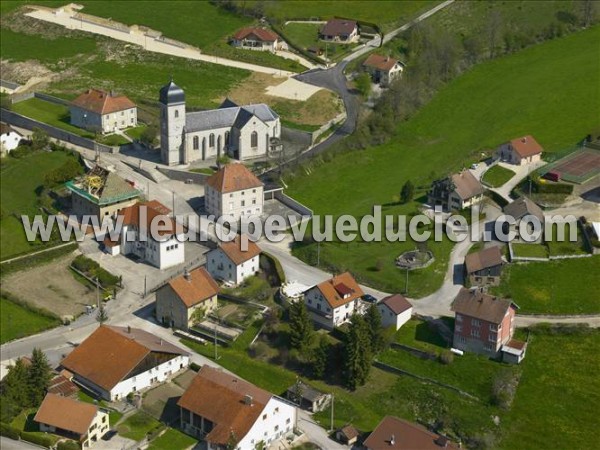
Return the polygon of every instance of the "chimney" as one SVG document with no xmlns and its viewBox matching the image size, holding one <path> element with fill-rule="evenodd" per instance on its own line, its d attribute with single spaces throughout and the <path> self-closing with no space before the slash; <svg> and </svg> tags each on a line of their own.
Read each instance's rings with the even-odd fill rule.
<svg viewBox="0 0 600 450">
<path fill-rule="evenodd" d="M 250 395 L 246 394 L 244 397 L 244 404 L 249 406 L 253 406 L 253 397 Z"/>
<path fill-rule="evenodd" d="M 187 281 L 191 281 L 191 277 L 190 273 L 186 267 L 184 270 L 184 277 Z"/>
<path fill-rule="evenodd" d="M 526 136 L 522 138 L 522 142 L 525 143 L 527 142 L 527 137 Z"/>
<path fill-rule="evenodd" d="M 395 435 L 393 434 L 392 433 L 390 441 L 388 442 L 390 442 L 390 446 L 394 446 L 395 444 Z"/>
<path fill-rule="evenodd" d="M 159 345 L 162 346 L 163 345 L 163 341 L 162 337 L 159 341 Z"/>
<path fill-rule="evenodd" d="M 131 328 L 128 324 L 127 329 L 127 333 L 130 334 L 131 332 Z"/>
</svg>

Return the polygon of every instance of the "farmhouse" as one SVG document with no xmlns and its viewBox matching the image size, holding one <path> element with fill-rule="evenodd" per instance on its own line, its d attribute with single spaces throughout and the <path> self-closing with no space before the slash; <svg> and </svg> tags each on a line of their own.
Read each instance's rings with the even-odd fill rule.
<svg viewBox="0 0 600 450">
<path fill-rule="evenodd" d="M 531 136 L 528 135 L 523 137 L 517 138 L 501 145 L 498 149 L 498 153 L 501 159 L 510 163 L 517 165 L 521 165 L 540 161 L 543 150 L 539 143 Z"/>
<path fill-rule="evenodd" d="M 274 52 L 278 50 L 287 50 L 288 46 L 277 34 L 272 31 L 265 28 L 252 27 L 248 27 L 242 29 L 235 33 L 231 42 L 234 47 L 253 50 L 266 51 Z"/>
<path fill-rule="evenodd" d="M 404 65 L 399 61 L 388 56 L 384 56 L 376 54 L 372 54 L 364 61 L 363 66 L 370 74 L 373 82 L 383 87 L 386 87 L 390 85 L 392 81 L 401 75 L 404 69 Z"/>
<path fill-rule="evenodd" d="M 89 89 L 70 103 L 70 123 L 75 126 L 85 129 L 102 133 L 112 133 L 119 130 L 137 126 L 137 108 L 135 104 L 125 96 L 121 95 L 116 95 L 112 92 L 107 92 L 96 89 Z"/>
<path fill-rule="evenodd" d="M 41 431 L 60 435 L 78 442 L 83 450 L 91 447 L 109 430 L 109 420 L 108 413 L 100 409 L 96 405 L 80 402 L 70 398 L 48 393 L 45 397 L 33 420 L 38 423 Z"/>
<path fill-rule="evenodd" d="M 187 367 L 189 363 L 189 357 L 187 352 L 141 329 L 102 325 L 78 346 L 61 362 L 61 366 L 72 373 L 75 381 L 93 393 L 108 401 L 123 399 L 129 394 L 137 392 L 165 381 L 173 374 Z"/>
<path fill-rule="evenodd" d="M 240 236 L 238 235 L 234 240 L 227 242 L 223 242 L 216 248 L 207 253 L 207 270 L 215 279 L 224 281 L 226 283 L 237 285 L 241 283 L 247 278 L 256 274 L 259 270 L 260 266 L 259 259 L 261 251 L 257 244 L 249 240 L 247 249 L 243 250 Z"/>
<path fill-rule="evenodd" d="M 515 314 L 518 306 L 510 300 L 489 295 L 478 289 L 471 290 L 462 288 L 452 304 L 452 309 L 455 313 L 455 326 L 453 340 L 453 346 L 458 349 L 486 355 L 493 357 L 501 357 L 505 347 L 516 348 L 517 341 L 513 339 Z M 524 357 L 527 345 L 522 345 L 518 355 L 519 361 Z"/>
<path fill-rule="evenodd" d="M 254 216 L 259 216 L 263 213 L 264 194 L 263 196 L 264 185 L 251 171 L 242 164 L 228 164 L 212 175 L 205 182 L 205 208 L 207 213 L 217 218 L 224 216 L 232 222 Z"/>
<path fill-rule="evenodd" d="M 199 312 L 203 315 L 208 314 L 217 308 L 218 285 L 211 276 L 204 268 L 200 267 L 189 272 L 185 270 L 184 274 L 173 279 L 156 291 L 156 305 L 155 312 L 157 320 L 164 325 L 187 331 L 192 324 L 195 315 Z"/>
<path fill-rule="evenodd" d="M 23 136 L 17 132 L 9 125 L 3 122 L 0 122 L 0 154 L 4 155 L 17 148 Z"/>
<path fill-rule="evenodd" d="M 474 253 L 468 254 L 465 258 L 465 275 L 470 285 L 483 287 L 488 286 L 496 286 L 500 283 L 500 278 L 504 261 L 503 262 L 501 251 L 499 246 L 493 246 L 486 249 Z"/>
<path fill-rule="evenodd" d="M 389 449 L 400 450 L 439 450 L 440 448 L 457 449 L 461 447 L 444 436 L 434 433 L 419 425 L 391 416 L 386 416 L 371 433 L 364 442 L 364 447 L 368 450 L 385 450 Z"/>
<path fill-rule="evenodd" d="M 322 27 L 319 33 L 319 39 L 339 43 L 352 43 L 358 41 L 360 36 L 357 22 L 355 21 L 343 19 L 331 19 Z"/>
<path fill-rule="evenodd" d="M 72 213 L 80 218 L 86 215 L 98 217 L 101 221 L 104 217 L 111 217 L 123 209 L 134 205 L 140 196 L 140 192 L 114 172 L 97 165 L 85 175 L 76 180 L 69 181 L 65 185 L 67 189 L 71 192 L 71 201 Z"/>
<path fill-rule="evenodd" d="M 305 383 L 298 379 L 296 383 L 295 383 L 287 389 L 286 394 L 287 399 L 293 402 L 301 408 L 314 413 L 324 410 L 331 403 L 331 395 L 320 391 Z"/>
<path fill-rule="evenodd" d="M 483 187 L 468 169 L 461 172 L 439 180 L 434 181 L 428 195 L 428 202 L 432 207 L 441 206 L 443 210 L 461 210 L 472 206 L 480 202 L 483 198 Z"/>
<path fill-rule="evenodd" d="M 521 226 L 521 222 L 524 222 L 523 227 L 526 227 L 527 231 L 531 233 L 535 230 L 532 221 L 537 220 L 540 224 L 542 226 L 540 236 L 536 241 L 542 241 L 543 229 L 545 222 L 545 217 L 541 208 L 534 202 L 528 198 L 523 196 L 505 206 L 503 210 L 504 215 L 514 219 L 510 222 L 506 221 L 501 225 L 505 234 L 511 232 L 516 233 L 516 236 L 520 236 L 519 230 Z"/>
<path fill-rule="evenodd" d="M 383 326 L 386 327 L 394 326 L 396 330 L 400 329 L 411 317 L 413 308 L 410 302 L 401 294 L 395 294 L 384 298 L 376 305 L 381 316 Z"/>
<path fill-rule="evenodd" d="M 272 394 L 257 387 L 241 379 L 217 369 L 204 365 L 177 403 L 180 409 L 181 423 L 183 431 L 206 442 L 208 449 L 221 449 L 230 448 L 232 440 L 236 441 L 234 448 L 241 450 L 253 450 L 257 448 L 269 447 L 292 433 L 296 420 L 296 408 Z"/>
<path fill-rule="evenodd" d="M 164 269 L 183 263 L 185 259 L 183 232 L 173 219 L 168 216 L 171 210 L 158 201 L 154 200 L 149 202 L 139 203 L 123 209 L 118 212 L 118 220 L 122 218 L 122 228 L 120 236 L 114 240 L 108 233 L 104 240 L 105 251 L 113 256 L 118 254 L 127 255 L 133 255 L 160 269 Z"/>
<path fill-rule="evenodd" d="M 349 322 L 351 317 L 354 313 L 363 314 L 366 309 L 366 305 L 361 299 L 365 294 L 349 272 L 345 272 L 321 283 L 311 288 L 305 292 L 304 299 L 307 308 L 311 313 L 313 320 L 318 324 L 327 329 L 331 329 L 344 323 Z"/>
<path fill-rule="evenodd" d="M 193 112 L 186 112 L 185 94 L 183 90 L 172 81 L 166 85 L 162 87 L 159 94 L 161 134 L 161 154 L 162 162 L 169 165 L 187 164 L 194 161 L 218 158 L 225 154 L 240 160 L 247 160 L 265 156 L 269 152 L 270 138 L 280 138 L 281 132 L 280 118 L 267 104 L 258 104 L 239 106 L 227 99 L 218 109 Z"/>
</svg>

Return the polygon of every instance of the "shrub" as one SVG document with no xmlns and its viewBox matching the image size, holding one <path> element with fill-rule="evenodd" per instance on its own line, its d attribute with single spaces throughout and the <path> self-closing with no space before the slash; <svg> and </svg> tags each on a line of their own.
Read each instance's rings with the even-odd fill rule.
<svg viewBox="0 0 600 450">
<path fill-rule="evenodd" d="M 445 350 L 440 353 L 439 358 L 440 362 L 443 364 L 447 365 L 451 364 L 454 360 L 454 354 L 449 350 Z"/>
<path fill-rule="evenodd" d="M 199 372 L 201 368 L 202 367 L 198 364 L 194 362 L 192 362 L 189 366 L 190 369 L 196 372 Z"/>
<path fill-rule="evenodd" d="M 53 440 L 50 436 L 28 432 L 23 431 L 19 434 L 21 439 L 34 444 L 39 445 L 46 448 L 50 448 L 53 444 Z"/>
<path fill-rule="evenodd" d="M 72 440 L 67 440 L 63 441 L 60 441 L 57 446 L 57 450 L 80 450 L 80 447 L 78 443 Z"/>
<path fill-rule="evenodd" d="M 492 403 L 501 408 L 507 410 L 510 408 L 516 392 L 520 376 L 520 372 L 512 369 L 504 369 L 497 374 L 493 382 L 492 391 Z"/>
<path fill-rule="evenodd" d="M 14 440 L 18 440 L 20 436 L 20 430 L 12 426 L 5 423 L 0 423 L 0 436 L 4 436 Z M 3 402 L 6 400 L 4 399 L 1 401 Z"/>
</svg>

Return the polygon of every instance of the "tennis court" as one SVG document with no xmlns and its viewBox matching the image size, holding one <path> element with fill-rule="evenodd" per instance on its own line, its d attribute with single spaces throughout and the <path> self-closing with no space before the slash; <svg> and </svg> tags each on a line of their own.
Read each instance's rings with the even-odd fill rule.
<svg viewBox="0 0 600 450">
<path fill-rule="evenodd" d="M 553 163 L 548 165 L 543 168 L 543 174 L 551 171 L 559 173 L 562 180 L 580 184 L 584 183 L 600 173 L 600 151 L 588 148 L 584 148 L 569 155 Z"/>
</svg>

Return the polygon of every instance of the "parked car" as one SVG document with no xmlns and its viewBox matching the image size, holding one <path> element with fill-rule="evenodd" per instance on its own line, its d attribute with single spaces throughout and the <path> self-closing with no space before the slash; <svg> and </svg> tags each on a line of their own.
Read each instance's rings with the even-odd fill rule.
<svg viewBox="0 0 600 450">
<path fill-rule="evenodd" d="M 377 299 L 373 296 L 368 294 L 364 294 L 366 295 L 363 295 L 362 300 L 369 303 L 377 303 Z"/>
<path fill-rule="evenodd" d="M 556 182 L 560 181 L 560 173 L 555 171 L 549 171 L 542 177 L 544 178 L 551 181 Z"/>
<path fill-rule="evenodd" d="M 117 431 L 113 429 L 112 429 L 108 431 L 102 436 L 102 440 L 108 441 L 117 434 Z"/>
</svg>

